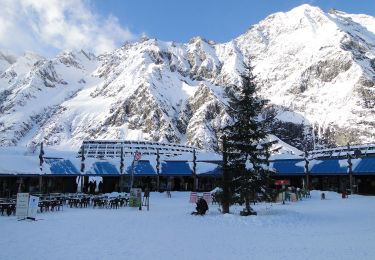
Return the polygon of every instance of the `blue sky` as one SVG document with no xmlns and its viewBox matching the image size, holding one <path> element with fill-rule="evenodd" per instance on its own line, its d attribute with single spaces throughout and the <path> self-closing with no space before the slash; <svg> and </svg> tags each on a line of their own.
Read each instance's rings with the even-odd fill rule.
<svg viewBox="0 0 375 260">
<path fill-rule="evenodd" d="M 122 25 L 128 27 L 130 31 L 136 34 L 144 33 L 150 37 L 168 41 L 173 40 L 179 42 L 187 42 L 192 36 L 199 36 L 219 42 L 225 42 L 245 32 L 251 25 L 256 23 L 263 19 L 270 14 L 280 11 L 287 11 L 295 7 L 305 3 L 321 7 L 325 12 L 332 8 L 351 13 L 363 13 L 375 16 L 375 0 L 323 0 L 319 1 L 283 0 L 263 0 L 259 1 L 251 0 L 186 0 L 182 1 L 174 0 L 122 0 L 91 0 L 93 7 L 99 13 L 106 16 L 111 14 L 117 17 Z"/>
<path fill-rule="evenodd" d="M 144 34 L 152 38 L 156 38 L 167 41 L 186 42 L 194 36 L 199 36 L 218 42 L 226 42 L 247 31 L 249 27 L 273 13 L 281 11 L 285 12 L 299 5 L 306 3 L 321 7 L 325 11 L 334 8 L 350 13 L 363 13 L 375 16 L 375 0 L 313 0 L 307 1 L 295 0 L 190 0 L 49 0 L 0 0 L 0 51 L 20 55 L 26 51 L 32 51 L 51 58 L 63 50 L 78 50 L 82 49 L 98 54 L 120 47 L 126 41 L 134 41 Z"/>
</svg>

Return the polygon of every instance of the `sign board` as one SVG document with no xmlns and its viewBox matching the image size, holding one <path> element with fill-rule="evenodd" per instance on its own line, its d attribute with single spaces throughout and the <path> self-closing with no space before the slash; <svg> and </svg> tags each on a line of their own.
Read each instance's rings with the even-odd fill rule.
<svg viewBox="0 0 375 260">
<path fill-rule="evenodd" d="M 27 218 L 35 220 L 36 218 L 37 211 L 38 209 L 39 197 L 30 195 L 29 198 L 28 209 L 27 214 Z"/>
<path fill-rule="evenodd" d="M 142 189 L 138 188 L 132 188 L 130 191 L 129 206 L 132 207 L 140 207 L 141 203 L 142 191 Z"/>
<path fill-rule="evenodd" d="M 29 197 L 29 193 L 17 193 L 16 210 L 16 215 L 18 219 L 22 219 L 27 218 L 28 210 Z"/>
<path fill-rule="evenodd" d="M 275 180 L 274 184 L 277 185 L 290 185 L 290 181 L 288 180 Z"/>
</svg>

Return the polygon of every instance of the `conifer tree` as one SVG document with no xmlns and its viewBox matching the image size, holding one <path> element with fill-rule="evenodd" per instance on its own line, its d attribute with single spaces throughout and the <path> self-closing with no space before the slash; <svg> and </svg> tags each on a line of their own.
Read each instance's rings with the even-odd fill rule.
<svg viewBox="0 0 375 260">
<path fill-rule="evenodd" d="M 247 215 L 256 214 L 252 209 L 250 205 L 251 200 L 255 199 L 257 193 L 266 191 L 265 187 L 268 180 L 268 171 L 265 169 L 267 164 L 269 144 L 264 140 L 267 135 L 267 126 L 271 118 L 265 119 L 261 117 L 261 113 L 267 101 L 257 95 L 256 77 L 252 73 L 253 67 L 245 65 L 245 70 L 241 76 L 242 81 L 240 86 L 234 86 L 235 91 L 229 93 L 229 113 L 233 121 L 223 129 L 226 141 L 226 151 L 224 151 L 227 163 L 224 167 L 225 174 L 229 174 L 231 179 L 230 187 L 223 187 L 223 190 L 228 190 L 227 195 L 223 194 L 223 212 L 229 211 L 224 204 L 245 203 L 245 208 L 240 215 Z M 228 182 L 223 184 L 228 186 Z"/>
</svg>

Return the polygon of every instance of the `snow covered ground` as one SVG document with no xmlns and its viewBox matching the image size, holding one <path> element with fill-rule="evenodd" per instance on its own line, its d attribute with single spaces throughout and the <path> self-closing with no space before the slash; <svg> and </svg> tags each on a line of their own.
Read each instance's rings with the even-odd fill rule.
<svg viewBox="0 0 375 260">
<path fill-rule="evenodd" d="M 233 214 L 221 215 L 216 205 L 211 206 L 208 215 L 202 217 L 189 215 L 194 209 L 194 205 L 188 203 L 189 193 L 172 192 L 172 198 L 167 198 L 165 194 L 151 193 L 151 206 L 149 211 L 126 207 L 118 209 L 69 208 L 65 207 L 63 211 L 37 214 L 38 222 L 17 221 L 15 217 L 0 216 L 0 259 L 341 259 L 375 259 L 375 197 L 354 195 L 342 200 L 338 193 L 326 193 L 327 200 L 320 200 L 320 192 L 314 191 L 311 198 L 298 202 L 291 202 L 284 205 L 277 203 L 255 205 L 259 216 L 243 217 L 237 215 L 241 207 L 231 207 Z"/>
</svg>

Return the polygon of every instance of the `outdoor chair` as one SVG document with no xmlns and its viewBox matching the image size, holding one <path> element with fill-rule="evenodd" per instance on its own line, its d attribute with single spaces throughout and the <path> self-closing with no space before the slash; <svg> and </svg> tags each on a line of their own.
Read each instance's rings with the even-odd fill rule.
<svg viewBox="0 0 375 260">
<path fill-rule="evenodd" d="M 75 207 L 78 207 L 78 205 L 80 201 L 78 198 L 70 198 L 69 201 L 69 205 L 71 209 L 73 206 Z"/>
<path fill-rule="evenodd" d="M 43 211 L 43 203 L 40 201 L 39 200 L 38 206 L 40 210 L 41 214 Z"/>
<path fill-rule="evenodd" d="M 106 207 L 107 203 L 107 200 L 103 198 L 94 198 L 93 201 L 93 207 L 95 208 L 97 206 L 100 208 Z"/>
<path fill-rule="evenodd" d="M 203 199 L 208 203 L 206 204 L 210 204 L 212 200 L 212 196 L 210 192 L 204 192 L 203 195 Z"/>
<path fill-rule="evenodd" d="M 120 202 L 121 201 L 117 198 L 110 200 L 110 208 L 113 208 L 118 209 Z"/>
<path fill-rule="evenodd" d="M 190 196 L 189 202 L 192 203 L 197 203 L 198 199 L 197 192 L 192 192 L 191 191 Z"/>
<path fill-rule="evenodd" d="M 58 210 L 60 210 L 60 207 L 62 211 L 64 206 L 64 201 L 65 200 L 61 199 L 59 200 L 58 201 Z"/>
<path fill-rule="evenodd" d="M 54 200 L 50 202 L 51 211 L 55 211 L 55 208 L 57 211 L 58 202 L 55 200 Z"/>
<path fill-rule="evenodd" d="M 38 205 L 40 209 L 41 214 L 43 211 L 48 211 L 50 210 L 49 206 L 50 208 L 50 202 L 48 201 L 43 201 L 38 204 Z"/>
<path fill-rule="evenodd" d="M 10 216 L 11 214 L 15 215 L 16 211 L 16 205 L 12 204 L 13 205 L 8 205 L 7 210 L 7 215 Z"/>
<path fill-rule="evenodd" d="M 92 202 L 93 208 L 94 208 L 99 205 L 99 203 L 100 199 L 98 198 L 92 198 Z"/>
<path fill-rule="evenodd" d="M 289 192 L 285 192 L 285 201 L 290 201 L 291 199 L 291 194 Z"/>
<path fill-rule="evenodd" d="M 54 200 L 50 202 L 51 211 L 55 211 L 55 210 L 59 211 L 61 207 L 62 209 L 63 205 L 63 200 Z"/>
<path fill-rule="evenodd" d="M 220 204 L 221 198 L 220 199 L 221 194 L 220 192 L 216 192 L 212 194 L 211 193 L 212 203 L 213 204 Z"/>
<path fill-rule="evenodd" d="M 79 202 L 81 208 L 84 207 L 84 208 L 88 207 L 88 206 L 90 199 L 88 198 L 81 198 Z"/>
<path fill-rule="evenodd" d="M 121 198 L 120 201 L 120 207 L 123 207 L 124 205 L 127 206 L 129 199 L 130 198 L 124 197 L 126 198 Z"/>
<path fill-rule="evenodd" d="M 0 208 L 1 215 L 3 215 L 6 209 L 6 206 L 5 205 L 1 205 Z"/>
<path fill-rule="evenodd" d="M 106 207 L 107 203 L 107 200 L 103 198 L 96 198 L 94 202 L 94 207 L 97 206 L 100 208 Z"/>
</svg>

